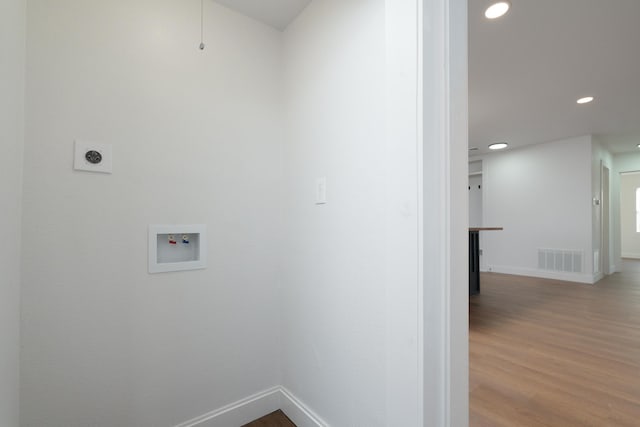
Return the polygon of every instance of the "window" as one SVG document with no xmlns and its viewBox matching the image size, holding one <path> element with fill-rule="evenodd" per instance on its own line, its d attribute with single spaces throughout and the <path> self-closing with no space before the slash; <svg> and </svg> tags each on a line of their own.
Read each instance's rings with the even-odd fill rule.
<svg viewBox="0 0 640 427">
<path fill-rule="evenodd" d="M 636 191 L 636 232 L 640 233 L 640 188 L 637 188 Z"/>
</svg>

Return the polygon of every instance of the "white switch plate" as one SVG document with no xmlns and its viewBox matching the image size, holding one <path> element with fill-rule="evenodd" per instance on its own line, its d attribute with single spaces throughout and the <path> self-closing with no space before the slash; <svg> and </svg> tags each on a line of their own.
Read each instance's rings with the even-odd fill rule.
<svg viewBox="0 0 640 427">
<path fill-rule="evenodd" d="M 327 190 L 326 177 L 316 178 L 316 204 L 326 204 L 327 202 Z"/>
<path fill-rule="evenodd" d="M 74 168 L 76 170 L 111 174 L 112 172 L 112 145 L 110 144 L 95 143 L 86 141 L 81 141 L 75 140 Z M 85 156 L 88 151 L 97 151 L 102 157 L 100 163 L 95 164 L 88 162 Z"/>
</svg>

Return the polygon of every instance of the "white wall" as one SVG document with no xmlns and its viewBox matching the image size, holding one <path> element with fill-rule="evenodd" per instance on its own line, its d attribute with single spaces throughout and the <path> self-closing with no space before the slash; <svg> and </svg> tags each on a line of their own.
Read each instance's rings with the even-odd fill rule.
<svg viewBox="0 0 640 427">
<path fill-rule="evenodd" d="M 25 28 L 26 1 L 22 0 L 8 0 L 0 3 L 0 226 L 2 230 L 4 243 L 0 247 L 0 425 L 4 427 L 17 427 L 19 423 L 19 332 L 21 225 L 21 206 L 22 164 L 24 133 L 24 94 Z"/>
<path fill-rule="evenodd" d="M 22 427 L 173 426 L 279 383 L 279 306 L 278 293 L 281 223 L 281 33 L 207 1 L 205 52 L 198 51 L 200 2 L 138 0 L 134 1 L 32 0 L 28 9 L 27 122 L 24 204 L 23 332 Z M 147 274 L 147 224 L 206 223 L 209 231 L 209 257 L 207 270 L 154 275 Z M 74 138 L 114 144 L 114 172 L 111 176 L 72 171 Z"/>
<path fill-rule="evenodd" d="M 613 263 L 614 271 L 620 271 L 622 264 L 622 256 L 621 216 L 620 206 L 621 202 L 620 196 L 621 192 L 621 173 L 626 172 L 635 172 L 640 171 L 640 153 L 634 152 L 632 153 L 618 154 L 613 157 L 613 168 L 611 172 L 611 202 L 612 208 L 611 212 L 613 245 L 612 249 Z"/>
<path fill-rule="evenodd" d="M 636 206 L 636 192 L 640 185 L 640 173 L 627 173 L 620 176 L 620 212 L 621 234 L 621 253 L 623 258 L 633 258 L 640 259 L 640 233 L 637 232 Z"/>
<path fill-rule="evenodd" d="M 457 49 L 466 44 L 465 1 L 404 2 L 375 0 L 313 2 L 285 36 L 287 122 L 284 153 L 281 144 L 281 34 L 207 2 L 207 50 L 199 52 L 199 5 L 168 1 L 99 2 L 32 0 L 28 14 L 27 135 L 25 166 L 24 265 L 22 414 L 24 427 L 174 425 L 281 383 L 331 425 L 465 425 L 468 414 L 466 269 L 452 266 L 449 257 L 466 253 L 466 113 L 466 53 L 447 63 L 445 39 L 452 35 Z M 209 268 L 203 271 L 149 276 L 146 272 L 146 231 L 148 223 L 205 223 L 209 225 Z M 71 171 L 72 143 L 76 138 L 114 144 L 114 175 L 96 175 Z M 435 103 L 419 111 L 419 30 L 424 30 L 425 52 L 439 51 L 424 64 L 425 100 Z M 315 179 L 327 176 L 328 204 L 314 205 Z M 435 215 L 422 210 L 420 190 L 427 200 L 448 200 Z M 458 29 L 447 28 L 444 16 L 453 11 Z M 438 158 L 425 154 L 438 140 Z M 427 122 L 422 136 L 418 118 L 422 112 Z M 419 12 L 429 19 L 420 29 Z M 420 164 L 426 161 L 421 183 Z"/>
<path fill-rule="evenodd" d="M 489 155 L 483 157 L 484 205 L 484 226 L 504 226 L 504 231 L 483 233 L 481 237 L 484 241 L 484 255 L 488 268 L 496 272 L 558 278 L 587 282 L 593 282 L 592 241 L 592 148 L 590 136 L 586 136 L 531 146 Z M 559 273 L 538 270 L 538 248 L 577 250 L 584 251 L 583 274 Z"/>
<path fill-rule="evenodd" d="M 398 2 L 386 9 L 384 0 L 361 0 L 353 1 L 325 0 L 312 3 L 285 33 L 286 91 L 288 132 L 285 157 L 287 190 L 286 209 L 287 239 L 285 253 L 286 266 L 283 287 L 283 384 L 332 426 L 366 425 L 371 427 L 390 425 L 417 426 L 419 417 L 418 284 L 417 151 L 415 97 L 416 48 L 396 46 L 391 58 L 386 57 L 385 44 L 402 38 L 401 31 L 385 34 L 386 25 L 401 11 Z M 385 124 L 395 112 L 388 106 L 403 96 L 397 93 L 386 93 L 387 58 L 394 68 L 390 81 L 400 82 L 414 109 L 398 119 L 411 121 L 407 127 L 414 133 L 396 138 L 387 138 Z M 327 205 L 315 205 L 315 182 L 318 177 L 327 177 Z M 407 77 L 394 61 L 402 62 L 406 52 L 413 58 Z M 410 43 L 416 41 L 414 28 L 408 30 Z"/>
</svg>

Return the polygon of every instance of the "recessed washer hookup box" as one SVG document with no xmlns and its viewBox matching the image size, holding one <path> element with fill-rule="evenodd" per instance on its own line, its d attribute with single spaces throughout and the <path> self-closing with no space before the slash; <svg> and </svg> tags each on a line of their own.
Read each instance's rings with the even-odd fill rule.
<svg viewBox="0 0 640 427">
<path fill-rule="evenodd" d="M 156 273 L 202 269 L 206 268 L 206 226 L 201 224 L 193 225 L 150 225 L 148 238 L 149 246 L 149 273 Z"/>
</svg>

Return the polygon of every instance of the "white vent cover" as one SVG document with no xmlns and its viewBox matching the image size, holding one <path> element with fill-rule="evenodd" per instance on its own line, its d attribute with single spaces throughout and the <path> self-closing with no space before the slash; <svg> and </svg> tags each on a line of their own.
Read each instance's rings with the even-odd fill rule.
<svg viewBox="0 0 640 427">
<path fill-rule="evenodd" d="M 538 249 L 538 269 L 542 270 L 575 273 L 583 273 L 583 251 L 551 249 Z"/>
</svg>

